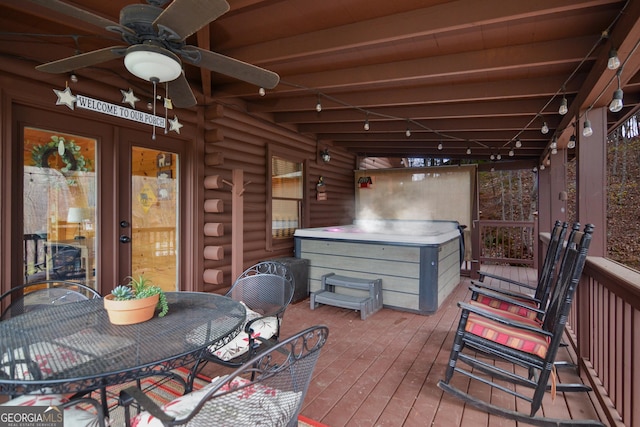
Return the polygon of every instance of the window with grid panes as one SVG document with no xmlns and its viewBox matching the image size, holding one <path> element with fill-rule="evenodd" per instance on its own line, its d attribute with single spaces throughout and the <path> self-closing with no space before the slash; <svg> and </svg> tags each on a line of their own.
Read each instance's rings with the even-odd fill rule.
<svg viewBox="0 0 640 427">
<path fill-rule="evenodd" d="M 271 215 L 272 239 L 278 239 L 291 238 L 298 227 L 301 219 L 301 208 L 303 196 L 303 163 L 298 163 L 276 156 L 272 156 L 271 161 L 271 174 L 272 190 L 271 194 L 272 210 Z"/>
</svg>

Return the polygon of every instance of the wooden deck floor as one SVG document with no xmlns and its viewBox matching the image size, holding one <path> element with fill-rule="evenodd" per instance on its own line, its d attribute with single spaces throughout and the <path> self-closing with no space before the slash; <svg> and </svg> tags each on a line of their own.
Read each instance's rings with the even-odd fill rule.
<svg viewBox="0 0 640 427">
<path fill-rule="evenodd" d="M 462 401 L 442 392 L 436 384 L 443 377 L 459 316 L 457 301 L 469 298 L 469 279 L 465 278 L 436 314 L 427 316 L 388 309 L 383 309 L 362 321 L 358 312 L 324 305 L 312 312 L 308 299 L 291 305 L 285 314 L 282 336 L 286 337 L 306 327 L 318 324 L 327 324 L 330 330 L 328 342 L 323 349 L 302 411 L 303 415 L 332 427 L 351 426 L 474 426 L 516 426 L 516 422 L 494 416 L 465 405 Z M 593 403 L 595 399 L 588 393 L 559 394 L 552 403 L 551 396 L 544 402 L 541 412 L 546 416 L 563 419 L 599 419 L 598 412 Z M 495 266 L 496 273 L 535 283 L 535 270 Z M 581 382 L 574 369 L 563 369 L 559 374 L 560 382 Z M 516 400 L 507 395 L 499 396 L 494 394 L 496 399 L 514 406 Z M 559 357 L 570 359 L 572 355 L 565 349 Z M 455 386 L 462 388 L 467 386 L 458 382 Z"/>
</svg>

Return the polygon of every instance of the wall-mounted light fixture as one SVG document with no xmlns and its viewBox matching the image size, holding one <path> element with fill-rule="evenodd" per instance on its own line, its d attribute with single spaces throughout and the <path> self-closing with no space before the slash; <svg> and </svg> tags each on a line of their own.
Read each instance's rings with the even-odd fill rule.
<svg viewBox="0 0 640 427">
<path fill-rule="evenodd" d="M 331 158 L 330 155 L 328 148 L 326 148 L 320 152 L 320 155 L 323 161 L 325 162 L 329 162 Z"/>
</svg>

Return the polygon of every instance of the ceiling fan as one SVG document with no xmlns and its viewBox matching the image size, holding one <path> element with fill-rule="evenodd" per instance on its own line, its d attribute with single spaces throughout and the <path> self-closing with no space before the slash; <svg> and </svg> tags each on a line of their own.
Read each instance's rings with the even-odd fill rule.
<svg viewBox="0 0 640 427">
<path fill-rule="evenodd" d="M 98 64 L 124 56 L 124 64 L 128 71 L 140 78 L 155 83 L 166 83 L 173 105 L 180 108 L 186 108 L 196 105 L 196 100 L 182 69 L 182 61 L 214 71 L 268 89 L 274 88 L 279 82 L 278 74 L 224 55 L 186 44 L 186 38 L 228 11 L 230 7 L 226 0 L 174 0 L 166 8 L 162 8 L 169 0 L 147 0 L 147 4 L 130 4 L 121 9 L 118 23 L 59 0 L 30 0 L 33 2 L 50 9 L 120 34 L 122 38 L 130 46 L 114 46 L 76 55 L 37 66 L 38 70 L 51 73 L 63 73 Z"/>
</svg>

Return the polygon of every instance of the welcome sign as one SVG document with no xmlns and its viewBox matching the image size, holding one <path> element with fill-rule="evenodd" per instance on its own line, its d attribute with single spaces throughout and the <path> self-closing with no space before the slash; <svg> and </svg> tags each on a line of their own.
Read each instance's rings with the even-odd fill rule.
<svg viewBox="0 0 640 427">
<path fill-rule="evenodd" d="M 162 128 L 166 128 L 166 122 L 163 117 L 157 116 L 144 112 L 124 107 L 107 102 L 91 98 L 81 95 L 76 95 L 76 107 L 108 115 L 137 122 Z"/>
</svg>

